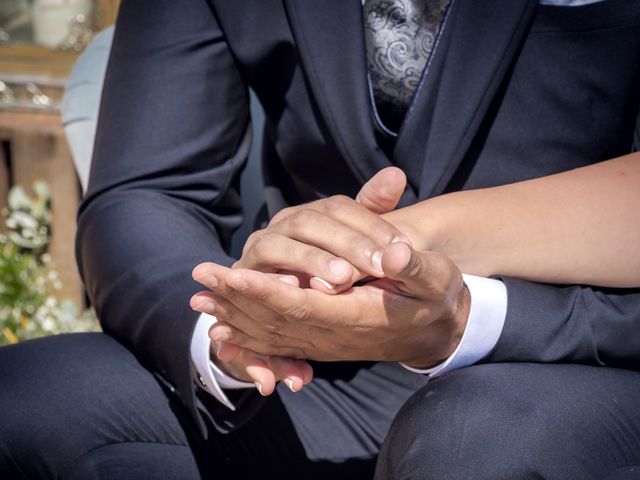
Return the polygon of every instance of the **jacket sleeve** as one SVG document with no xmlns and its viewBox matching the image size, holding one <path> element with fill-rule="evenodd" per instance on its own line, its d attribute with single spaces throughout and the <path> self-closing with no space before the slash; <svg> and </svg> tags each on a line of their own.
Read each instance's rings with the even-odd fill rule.
<svg viewBox="0 0 640 480">
<path fill-rule="evenodd" d="M 505 362 L 518 361 L 529 362 L 590 364 L 640 370 L 640 289 L 600 289 L 584 286 L 557 286 L 533 283 L 517 279 L 503 277 L 508 293 L 507 315 L 502 333 L 494 350 L 483 362 Z"/>
<path fill-rule="evenodd" d="M 502 276 L 507 288 L 508 302 L 506 319 L 502 333 L 494 350 L 483 362 L 499 362 L 514 361 L 582 363 L 640 370 L 640 289 L 608 289 L 585 286 L 559 286 L 539 284 Z M 640 150 L 640 115 L 639 111 L 632 150 Z M 638 249 L 630 245 L 628 255 L 638 255 Z"/>
<path fill-rule="evenodd" d="M 228 264 L 232 261 L 225 252 L 232 232 L 242 221 L 237 179 L 246 160 L 250 144 L 250 124 L 247 92 L 214 14 L 205 0 L 157 0 L 152 3 L 136 0 L 124 0 L 121 6 L 103 91 L 88 190 L 79 212 L 76 251 L 81 275 L 104 330 L 133 351 L 142 364 L 166 382 L 204 428 L 198 405 L 189 351 L 191 336 L 198 315 L 189 308 L 189 297 L 201 288 L 190 278 L 194 265 L 205 260 Z M 233 428 L 234 421 L 216 417 L 223 430 Z"/>
</svg>

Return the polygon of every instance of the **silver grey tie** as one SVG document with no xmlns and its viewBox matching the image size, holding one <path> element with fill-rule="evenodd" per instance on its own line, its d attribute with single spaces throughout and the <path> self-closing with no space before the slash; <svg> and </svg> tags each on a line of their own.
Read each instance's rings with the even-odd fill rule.
<svg viewBox="0 0 640 480">
<path fill-rule="evenodd" d="M 364 0 L 364 21 L 367 58 L 374 99 L 379 114 L 386 127 L 395 132 L 399 129 L 419 83 L 427 61 L 432 51 L 450 0 Z"/>
</svg>

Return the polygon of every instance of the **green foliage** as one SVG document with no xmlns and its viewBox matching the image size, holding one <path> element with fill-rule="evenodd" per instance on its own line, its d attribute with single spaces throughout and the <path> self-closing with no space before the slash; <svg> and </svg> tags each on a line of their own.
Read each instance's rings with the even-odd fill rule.
<svg viewBox="0 0 640 480">
<path fill-rule="evenodd" d="M 97 322 L 91 311 L 80 312 L 77 306 L 69 300 L 59 300 L 56 294 L 62 287 L 58 274 L 52 267 L 50 256 L 45 252 L 50 238 L 51 211 L 50 206 L 50 191 L 45 182 L 36 182 L 33 187 L 37 198 L 32 199 L 19 187 L 13 187 L 8 198 L 8 209 L 2 213 L 6 218 L 7 235 L 0 235 L 0 346 L 31 338 L 58 333 L 78 331 L 98 330 Z"/>
</svg>

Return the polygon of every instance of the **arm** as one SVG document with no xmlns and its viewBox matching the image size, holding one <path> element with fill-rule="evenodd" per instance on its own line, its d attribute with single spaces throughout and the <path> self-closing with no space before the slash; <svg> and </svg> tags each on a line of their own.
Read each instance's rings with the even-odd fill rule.
<svg viewBox="0 0 640 480">
<path fill-rule="evenodd" d="M 640 286 L 640 257 L 636 253 L 640 247 L 640 223 L 637 219 L 640 208 L 640 152 L 563 173 L 508 185 L 480 190 L 464 191 L 440 196 L 388 214 L 386 218 L 410 236 L 419 249 L 439 251 L 448 255 L 464 272 L 482 276 L 505 275 L 547 283 L 575 283 L 617 287 Z"/>
<path fill-rule="evenodd" d="M 197 289 L 190 275 L 193 265 L 208 258 L 227 265 L 232 261 L 224 252 L 231 233 L 242 221 L 236 182 L 249 148 L 250 136 L 247 93 L 212 11 L 204 0 L 181 2 L 164 1 L 149 9 L 146 3 L 132 0 L 122 3 L 105 82 L 89 187 L 78 217 L 77 253 L 79 265 L 89 295 L 106 331 L 131 349 L 145 366 L 172 385 L 182 401 L 196 417 L 196 394 L 189 350 L 192 333 L 198 315 L 188 308 L 188 299 Z M 248 393 L 241 393 L 235 404 L 252 401 Z M 232 415 L 222 406 L 220 415 Z"/>
<path fill-rule="evenodd" d="M 640 296 L 638 290 L 604 290 L 576 287 L 558 287 L 538 285 L 503 276 L 509 295 L 509 306 L 504 330 L 497 347 L 489 358 L 494 361 L 558 361 L 616 365 L 634 368 L 638 363 L 638 342 L 633 340 L 639 319 L 637 309 Z M 602 171 L 590 172 L 588 168 L 544 179 L 537 186 L 535 181 L 514 185 L 515 191 L 507 189 L 507 195 L 502 197 L 503 202 L 518 196 L 517 189 L 525 185 L 524 192 L 534 182 L 534 192 L 540 193 L 540 188 L 552 191 L 560 187 L 553 181 L 559 179 L 560 186 L 579 187 L 582 181 L 580 175 L 586 170 L 597 194 L 606 199 L 609 193 L 621 191 L 615 182 L 596 182 Z M 297 222 L 297 227 L 293 230 L 279 229 L 298 238 L 310 238 L 300 231 L 301 222 Z M 631 156 L 624 159 L 603 163 L 605 167 L 618 166 L 636 158 Z M 623 195 L 630 194 L 633 203 L 633 179 L 622 188 Z M 579 221 L 590 222 L 594 219 L 584 211 L 577 215 Z M 524 206 L 535 211 L 536 200 L 523 201 Z M 625 208 L 622 218 L 631 221 L 633 212 Z M 372 228 L 372 238 L 378 238 L 383 229 Z M 528 212 L 519 203 L 509 211 Z M 554 238 L 550 239 L 562 247 L 563 238 Z M 616 217 L 616 222 L 611 226 L 620 228 L 620 218 Z M 618 231 L 609 229 L 606 234 L 616 236 Z M 407 223 L 419 224 L 416 217 Z M 417 237 L 414 231 L 413 242 L 421 242 Z M 500 206 L 500 201 L 492 204 L 495 209 Z M 583 200 L 587 193 L 582 193 L 578 200 Z M 318 229 L 313 229 L 318 243 Z M 523 235 L 519 240 L 526 245 Z M 321 314 L 320 310 L 308 314 Z M 607 174 L 611 176 L 611 170 L 605 170 Z M 252 255 L 259 259 L 260 253 Z M 278 349 L 266 351 L 277 353 Z M 606 186 L 599 190 L 600 183 Z M 317 208 L 309 204 L 306 208 Z M 389 232 L 386 236 L 390 238 L 393 234 Z M 407 228 L 404 233 L 412 234 Z M 237 333 L 228 331 L 232 336 Z M 397 221 L 396 226 L 403 227 Z M 271 237 L 269 243 L 275 243 Z"/>
</svg>

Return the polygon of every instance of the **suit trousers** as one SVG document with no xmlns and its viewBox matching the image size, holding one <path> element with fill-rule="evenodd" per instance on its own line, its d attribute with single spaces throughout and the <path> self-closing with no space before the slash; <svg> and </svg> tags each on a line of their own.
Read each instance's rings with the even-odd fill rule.
<svg viewBox="0 0 640 480">
<path fill-rule="evenodd" d="M 211 433 L 205 441 L 177 399 L 121 345 L 105 334 L 72 334 L 32 341 L 0 350 L 0 477 L 4 479 L 147 479 L 302 478 L 362 479 L 373 478 L 378 451 L 384 439 L 375 475 L 377 479 L 508 479 L 517 478 L 584 479 L 640 479 L 640 373 L 609 368 L 571 365 L 501 364 L 478 365 L 454 372 L 426 384 L 418 374 L 405 377 L 418 380 L 412 385 L 402 379 L 405 371 L 392 365 L 376 364 L 358 371 L 353 377 L 328 381 L 320 377 L 296 395 L 281 386 L 250 421 L 230 434 Z"/>
</svg>

